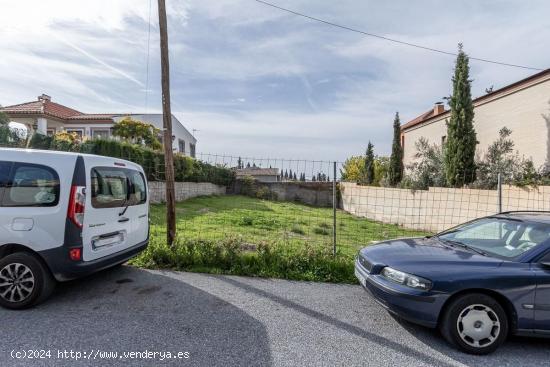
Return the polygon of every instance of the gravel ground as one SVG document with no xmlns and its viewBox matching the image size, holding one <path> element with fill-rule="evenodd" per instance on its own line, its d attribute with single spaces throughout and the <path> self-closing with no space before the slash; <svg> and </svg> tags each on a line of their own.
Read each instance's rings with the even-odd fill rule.
<svg viewBox="0 0 550 367">
<path fill-rule="evenodd" d="M 548 366 L 550 359 L 550 340 L 514 338 L 490 356 L 478 357 L 466 355 L 449 348 L 436 332 L 396 320 L 378 306 L 359 286 L 316 283 L 172 272 L 148 271 L 122 266 L 85 279 L 59 285 L 53 297 L 44 304 L 30 310 L 17 312 L 0 309 L 0 318 L 4 343 L 0 343 L 0 366 L 141 366 L 145 365 L 212 366 L 441 366 Z M 120 357 L 122 352 L 152 352 L 189 353 L 188 358 L 160 360 L 160 354 L 154 359 L 126 359 Z M 23 353 L 29 350 L 51 350 L 51 357 L 42 359 L 12 358 L 16 352 Z M 120 353 L 113 359 L 100 359 L 99 351 Z M 65 351 L 74 358 L 58 358 Z M 76 360 L 77 352 L 85 359 Z"/>
</svg>

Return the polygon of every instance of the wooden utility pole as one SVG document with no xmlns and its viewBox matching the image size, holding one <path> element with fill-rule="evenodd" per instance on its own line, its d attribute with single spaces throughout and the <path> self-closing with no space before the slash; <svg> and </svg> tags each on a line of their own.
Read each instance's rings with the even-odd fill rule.
<svg viewBox="0 0 550 367">
<path fill-rule="evenodd" d="M 174 172 L 172 144 L 172 127 L 170 99 L 169 64 L 168 44 L 167 23 L 165 0 L 158 0 L 159 25 L 160 29 L 161 70 L 162 74 L 161 80 L 162 84 L 163 125 L 164 131 L 164 139 L 165 170 L 166 192 L 166 202 L 167 214 L 166 218 L 167 226 L 167 245 L 172 247 L 176 234 L 175 192 L 174 185 Z"/>
</svg>

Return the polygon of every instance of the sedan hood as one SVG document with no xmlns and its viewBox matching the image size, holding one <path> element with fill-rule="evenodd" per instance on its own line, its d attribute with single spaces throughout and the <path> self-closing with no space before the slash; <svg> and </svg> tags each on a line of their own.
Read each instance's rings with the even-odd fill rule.
<svg viewBox="0 0 550 367">
<path fill-rule="evenodd" d="M 408 238 L 382 242 L 362 249 L 360 254 L 372 269 L 371 272 L 378 273 L 385 265 L 402 271 L 420 276 L 430 278 L 435 274 L 441 274 L 464 273 L 466 266 L 471 271 L 477 269 L 486 271 L 491 268 L 496 268 L 504 261 L 497 258 L 482 255 L 463 249 L 450 247 L 436 238 Z"/>
</svg>

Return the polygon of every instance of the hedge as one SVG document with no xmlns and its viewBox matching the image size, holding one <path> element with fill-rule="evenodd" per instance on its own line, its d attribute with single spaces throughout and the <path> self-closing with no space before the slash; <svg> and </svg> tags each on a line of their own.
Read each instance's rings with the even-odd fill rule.
<svg viewBox="0 0 550 367">
<path fill-rule="evenodd" d="M 81 143 L 75 143 L 65 140 L 61 140 L 38 134 L 34 134 L 29 144 L 29 148 L 69 151 L 93 154 L 125 159 L 140 164 L 143 168 L 148 180 L 153 181 L 162 181 L 165 179 L 164 170 L 164 155 L 162 152 L 153 150 L 146 147 L 109 139 L 97 139 L 91 140 Z M 208 182 L 220 185 L 228 186 L 235 180 L 235 173 L 226 167 L 216 166 L 176 153 L 174 159 L 175 180 L 182 182 Z"/>
</svg>

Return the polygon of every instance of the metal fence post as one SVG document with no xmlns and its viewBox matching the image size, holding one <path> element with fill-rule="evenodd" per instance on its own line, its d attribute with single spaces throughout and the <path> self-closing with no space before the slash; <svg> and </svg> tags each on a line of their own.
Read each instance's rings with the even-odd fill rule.
<svg viewBox="0 0 550 367">
<path fill-rule="evenodd" d="M 336 179 L 337 181 L 336 172 L 336 162 L 333 162 L 333 183 L 332 187 L 333 191 L 333 240 L 333 256 L 336 256 L 336 211 L 337 207 L 336 198 L 337 198 L 336 191 Z"/>
<path fill-rule="evenodd" d="M 503 212 L 502 211 L 502 186 L 501 173 L 498 173 L 497 178 L 497 193 L 498 199 L 497 197 L 498 203 L 498 208 L 497 206 L 498 212 L 499 213 Z"/>
</svg>

